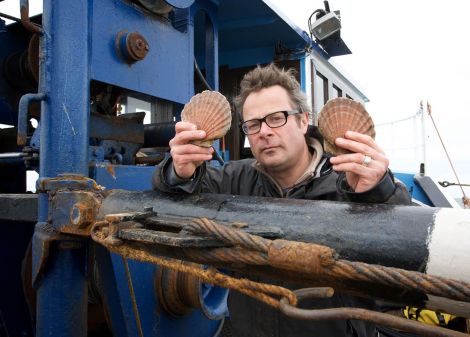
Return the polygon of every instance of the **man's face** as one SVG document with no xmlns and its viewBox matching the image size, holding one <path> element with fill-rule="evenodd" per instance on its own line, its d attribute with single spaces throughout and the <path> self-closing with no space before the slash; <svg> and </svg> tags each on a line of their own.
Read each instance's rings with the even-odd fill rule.
<svg viewBox="0 0 470 337">
<path fill-rule="evenodd" d="M 263 166 L 267 170 L 273 172 L 289 171 L 299 160 L 301 155 L 305 155 L 305 150 L 306 144 L 304 136 L 307 130 L 308 124 L 308 119 L 306 114 L 300 114 L 301 118 L 300 123 L 295 115 L 288 116 L 287 123 L 283 126 L 276 128 L 271 128 L 263 122 L 259 133 L 247 136 L 254 156 Z M 262 118 L 273 112 L 293 110 L 298 108 L 293 106 L 286 90 L 280 86 L 276 85 L 250 94 L 245 101 L 243 108 L 243 113 L 244 121 Z"/>
</svg>

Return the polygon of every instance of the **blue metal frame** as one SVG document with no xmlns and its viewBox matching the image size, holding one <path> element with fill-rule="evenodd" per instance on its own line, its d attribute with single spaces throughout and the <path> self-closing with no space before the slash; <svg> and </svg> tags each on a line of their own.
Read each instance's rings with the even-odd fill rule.
<svg viewBox="0 0 470 337">
<path fill-rule="evenodd" d="M 40 178 L 55 177 L 62 173 L 76 173 L 86 176 L 88 172 L 88 134 L 90 91 L 89 86 L 89 51 L 88 35 L 90 27 L 89 22 L 89 2 L 68 0 L 60 1 L 44 0 L 43 27 L 44 33 L 41 39 L 41 47 L 44 58 L 41 59 L 39 93 L 47 95 L 41 106 L 41 125 Z M 59 336 L 85 336 L 87 326 L 87 306 L 86 251 L 83 240 L 79 239 L 74 244 L 65 249 L 51 250 L 45 271 L 37 286 L 37 320 L 36 333 L 37 337 L 54 335 Z M 47 222 L 48 199 L 46 194 L 40 192 L 38 222 Z M 33 243 L 33 252 L 39 251 L 44 239 L 35 232 Z M 58 247 L 67 246 L 66 242 L 59 242 Z M 33 256 L 33 262 L 38 263 L 38 256 Z"/>
<path fill-rule="evenodd" d="M 65 173 L 88 175 L 90 81 L 97 80 L 179 103 L 186 103 L 194 92 L 192 77 L 193 69 L 193 32 L 183 33 L 173 28 L 169 22 L 159 18 L 151 18 L 143 10 L 120 0 L 79 2 L 67 0 L 52 4 L 54 0 L 45 0 L 44 4 L 42 48 L 44 57 L 41 67 L 41 77 L 38 95 L 24 97 L 21 116 L 26 115 L 28 98 L 42 99 L 40 169 L 40 181 Z M 82 336 L 86 335 L 87 289 L 86 250 L 83 239 L 77 239 L 71 244 L 56 237 L 57 243 L 50 245 L 50 252 L 45 268 L 40 268 L 42 261 L 42 247 L 49 238 L 42 232 L 36 232 L 33 241 L 33 269 L 36 277 L 39 270 L 44 270 L 36 280 L 38 300 L 37 336 Z M 178 335 L 209 336 L 217 330 L 220 322 L 208 320 L 200 310 L 176 320 L 163 314 L 154 315 L 158 302 L 154 295 L 153 276 L 156 267 L 139 263 L 129 262 L 134 280 L 137 300 L 141 314 L 142 327 L 146 336 L 163 333 L 167 336 Z M 113 330 L 123 335 L 137 335 L 137 328 L 121 258 L 111 255 L 110 260 L 114 274 L 101 273 L 101 281 L 106 284 L 105 293 L 112 292 L 105 297 L 109 300 L 117 295 L 109 310 L 113 324 Z M 113 188 L 150 189 L 150 176 L 152 169 L 129 166 L 114 166 L 115 177 L 98 166 L 92 172 L 99 183 Z M 192 14 L 201 9 L 207 12 L 212 24 L 208 29 L 205 66 L 209 83 L 218 89 L 216 6 L 209 1 L 200 1 L 189 9 L 189 23 L 193 18 Z M 120 58 L 115 49 L 115 37 L 122 30 L 137 31 L 149 41 L 150 51 L 144 60 L 130 65 Z M 48 221 L 48 197 L 43 190 L 39 202 L 39 223 Z M 65 188 L 72 183 L 59 182 L 50 188 Z M 124 325 L 117 323 L 122 318 L 126 319 Z M 111 269 L 109 262 L 103 266 L 107 270 Z"/>
<path fill-rule="evenodd" d="M 91 45 L 90 62 L 90 79 L 99 81 L 149 95 L 184 104 L 188 101 L 192 94 L 192 81 L 187 78 L 193 71 L 193 57 L 190 34 L 186 34 L 174 29 L 170 20 L 153 16 L 129 2 L 115 0 L 101 1 L 89 1 L 90 11 L 90 20 L 89 24 L 94 29 L 88 33 Z M 149 42 L 149 52 L 143 60 L 130 65 L 116 53 L 116 37 L 120 31 L 139 32 Z"/>
<path fill-rule="evenodd" d="M 87 332 L 87 296 L 86 265 L 87 256 L 84 240 L 76 240 L 74 241 L 60 241 L 52 250 L 47 262 L 48 264 L 47 270 L 44 274 L 40 285 L 37 290 L 37 305 L 36 336 L 86 336 Z"/>
<path fill-rule="evenodd" d="M 206 26 L 202 27 L 205 44 L 200 66 L 205 70 L 207 80 L 214 90 L 219 90 L 218 68 L 219 64 L 234 67 L 272 61 L 274 54 L 272 47 L 277 40 L 282 40 L 285 46 L 300 51 L 292 57 L 297 58 L 312 41 L 263 1 L 240 0 L 236 1 L 186 0 L 171 0 L 179 9 L 168 18 L 151 14 L 130 1 L 120 0 L 60 0 L 45 0 L 42 20 L 43 32 L 40 43 L 40 80 L 38 93 L 23 96 L 19 110 L 19 139 L 26 141 L 29 101 L 41 100 L 41 127 L 36 131 L 30 144 L 40 145 L 40 182 L 67 173 L 90 176 L 105 187 L 138 190 L 150 189 L 152 167 L 109 165 L 98 148 L 90 147 L 90 82 L 97 81 L 184 105 L 194 93 L 195 15 L 202 10 L 206 17 Z M 39 186 L 38 222 L 33 238 L 33 279 L 38 291 L 37 336 L 82 336 L 86 334 L 87 320 L 87 278 L 90 272 L 87 268 L 88 240 L 48 232 L 50 217 L 48 192 L 77 188 L 72 179 Z M 208 320 L 200 309 L 182 318 L 174 318 L 162 313 L 153 288 L 153 277 L 157 267 L 135 262 L 129 262 L 142 322 L 145 335 L 184 336 L 208 336 L 214 334 L 221 322 Z M 137 335 L 137 329 L 121 258 L 110 253 L 100 247 L 95 247 L 103 294 L 111 320 L 113 333 L 117 336 Z M 116 38 L 120 32 L 138 32 L 148 41 L 150 49 L 143 60 L 130 64 L 116 51 Z M 20 24 L 14 29 L 2 27 L 0 23 L 0 34 L 6 31 L 8 50 L 0 50 L 0 55 L 26 49 L 28 38 Z M 12 96 L 8 84 L 0 77 L 0 120 L 16 124 L 11 115 L 15 113 L 6 99 Z M 74 203 L 72 192 L 71 199 L 58 206 L 60 218 L 66 219 L 68 210 Z M 217 299 L 207 297 L 207 306 L 218 305 Z M 269 27 L 270 35 L 257 31 L 258 27 Z M 240 19 L 249 10 L 255 19 Z M 52 223 L 52 228 L 60 229 L 59 223 Z M 13 29 L 21 30 L 21 34 L 16 34 Z M 219 45 L 221 35 L 225 41 Z M 153 314 L 158 310 L 159 318 Z M 217 141 L 215 148 L 221 147 Z"/>
</svg>

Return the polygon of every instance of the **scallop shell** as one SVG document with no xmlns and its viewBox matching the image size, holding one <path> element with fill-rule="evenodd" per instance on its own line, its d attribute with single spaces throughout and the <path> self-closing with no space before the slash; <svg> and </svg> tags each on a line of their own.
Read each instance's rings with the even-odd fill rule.
<svg viewBox="0 0 470 337">
<path fill-rule="evenodd" d="M 344 154 L 350 152 L 336 146 L 334 140 L 339 137 L 344 137 L 346 131 L 350 130 L 369 135 L 370 136 L 375 139 L 375 127 L 372 119 L 362 104 L 351 99 L 339 97 L 328 101 L 323 107 L 320 112 L 318 121 L 319 129 L 325 140 L 325 151 L 335 154 Z"/>
<path fill-rule="evenodd" d="M 231 112 L 230 105 L 225 96 L 215 91 L 207 91 L 207 90 L 192 97 L 189 103 L 186 104 L 181 114 L 182 121 L 190 122 L 196 125 L 198 130 L 204 130 L 206 133 L 206 138 L 192 143 L 204 147 L 210 147 L 215 139 L 221 138 L 229 131 L 231 124 Z"/>
</svg>

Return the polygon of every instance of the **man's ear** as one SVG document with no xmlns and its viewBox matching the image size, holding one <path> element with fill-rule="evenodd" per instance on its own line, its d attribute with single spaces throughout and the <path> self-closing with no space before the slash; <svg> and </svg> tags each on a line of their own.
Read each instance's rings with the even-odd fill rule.
<svg viewBox="0 0 470 337">
<path fill-rule="evenodd" d="M 301 124 L 304 135 L 305 135 L 308 129 L 309 116 L 308 112 L 303 112 L 301 116 Z"/>
</svg>

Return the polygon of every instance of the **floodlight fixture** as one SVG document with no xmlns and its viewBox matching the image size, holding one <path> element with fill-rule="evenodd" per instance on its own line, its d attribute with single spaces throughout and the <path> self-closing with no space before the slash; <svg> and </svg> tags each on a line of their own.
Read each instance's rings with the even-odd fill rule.
<svg viewBox="0 0 470 337">
<path fill-rule="evenodd" d="M 319 42 L 331 36 L 340 31 L 341 27 L 341 23 L 340 19 L 335 12 L 329 12 L 324 15 L 316 21 L 312 23 L 312 28 L 311 32 Z"/>
<path fill-rule="evenodd" d="M 331 11 L 327 0 L 324 0 L 325 9 L 317 9 L 311 14 L 308 20 L 309 33 L 312 40 L 315 39 L 316 42 L 330 57 L 351 54 L 352 53 L 341 38 L 341 22 L 340 11 Z M 314 22 L 312 22 L 312 18 L 316 14 Z"/>
</svg>

